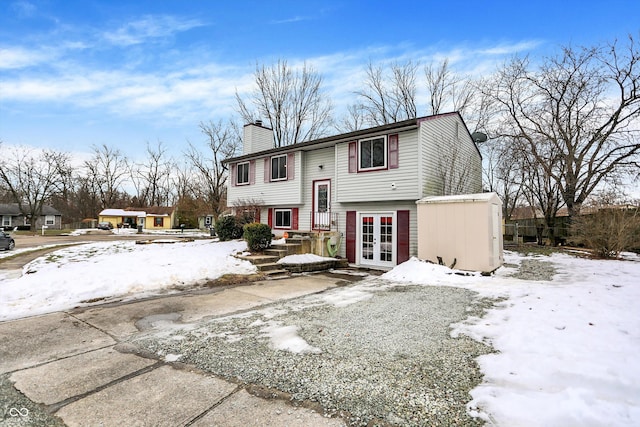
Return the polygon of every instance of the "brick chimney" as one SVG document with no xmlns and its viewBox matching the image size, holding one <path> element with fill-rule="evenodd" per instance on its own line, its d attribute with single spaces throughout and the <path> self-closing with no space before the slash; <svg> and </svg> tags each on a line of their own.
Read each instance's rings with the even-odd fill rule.
<svg viewBox="0 0 640 427">
<path fill-rule="evenodd" d="M 263 126 L 261 120 L 256 120 L 255 123 L 250 123 L 244 126 L 243 133 L 243 155 L 257 152 L 274 148 L 275 143 L 274 142 L 273 130 Z"/>
</svg>

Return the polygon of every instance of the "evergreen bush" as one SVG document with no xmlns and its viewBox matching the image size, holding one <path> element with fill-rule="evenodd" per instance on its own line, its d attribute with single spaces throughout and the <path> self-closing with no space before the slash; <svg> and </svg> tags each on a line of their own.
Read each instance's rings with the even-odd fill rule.
<svg viewBox="0 0 640 427">
<path fill-rule="evenodd" d="M 243 233 L 243 227 L 235 216 L 231 215 L 226 215 L 224 216 L 220 216 L 216 222 L 215 229 L 220 241 L 228 241 L 234 239 L 238 239 L 242 237 Z"/>
<path fill-rule="evenodd" d="M 272 238 L 272 230 L 267 224 L 257 223 L 255 222 L 244 225 L 244 234 L 243 236 L 247 243 L 249 250 L 255 252 L 262 251 L 270 247 Z"/>
</svg>

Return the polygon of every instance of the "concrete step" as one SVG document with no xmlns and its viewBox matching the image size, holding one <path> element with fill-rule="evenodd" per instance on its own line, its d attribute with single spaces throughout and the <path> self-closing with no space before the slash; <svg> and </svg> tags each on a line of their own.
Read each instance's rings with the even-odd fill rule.
<svg viewBox="0 0 640 427">
<path fill-rule="evenodd" d="M 277 269 L 279 270 L 270 270 L 263 272 L 267 279 L 278 279 L 290 277 L 290 272 L 287 270 L 281 269 Z"/>
<path fill-rule="evenodd" d="M 275 262 L 272 262 L 268 263 L 256 264 L 256 266 L 260 272 L 267 272 L 273 270 L 278 270 L 283 269 L 281 265 Z"/>
<path fill-rule="evenodd" d="M 279 259 L 288 255 L 287 249 L 283 249 L 275 248 L 271 247 L 273 248 L 267 249 L 264 252 L 265 255 L 274 256 L 278 258 Z"/>
<path fill-rule="evenodd" d="M 246 260 L 252 263 L 257 266 L 264 264 L 275 263 L 281 257 L 270 255 L 238 255 L 237 258 L 239 259 Z"/>
<path fill-rule="evenodd" d="M 266 250 L 265 253 L 271 250 L 284 251 L 285 255 L 282 256 L 304 253 L 302 251 L 303 248 L 301 244 L 297 242 L 291 242 L 287 241 L 287 243 L 283 244 L 278 244 L 272 245 L 270 249 Z"/>
</svg>

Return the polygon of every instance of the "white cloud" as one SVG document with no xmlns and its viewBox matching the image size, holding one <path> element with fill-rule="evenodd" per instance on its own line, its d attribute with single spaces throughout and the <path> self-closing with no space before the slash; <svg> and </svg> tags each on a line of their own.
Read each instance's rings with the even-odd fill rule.
<svg viewBox="0 0 640 427">
<path fill-rule="evenodd" d="M 280 24 L 293 23 L 298 22 L 311 20 L 311 18 L 302 16 L 296 16 L 292 18 L 281 19 L 283 20 L 277 20 L 271 21 L 271 24 L 277 25 Z"/>
<path fill-rule="evenodd" d="M 0 69 L 18 69 L 42 63 L 50 59 L 52 54 L 39 50 L 30 50 L 19 47 L 15 47 L 13 48 L 0 48 Z"/>
<path fill-rule="evenodd" d="M 500 56 L 510 55 L 520 53 L 527 52 L 535 49 L 540 46 L 542 42 L 538 40 L 532 40 L 528 41 L 524 41 L 512 44 L 501 44 L 489 48 L 477 50 L 477 53 L 485 55 Z"/>
<path fill-rule="evenodd" d="M 36 11 L 36 6 L 28 1 L 20 0 L 22 1 L 16 1 L 11 4 L 11 8 L 21 17 L 30 17 L 34 15 Z"/>
<path fill-rule="evenodd" d="M 102 35 L 106 40 L 113 44 L 121 46 L 127 46 L 139 44 L 146 42 L 152 39 L 159 39 L 173 36 L 174 34 L 205 25 L 199 21 L 194 19 L 180 19 L 172 16 L 164 15 L 160 16 L 146 16 L 141 19 L 127 23 L 116 30 L 111 32 L 106 32 Z"/>
</svg>

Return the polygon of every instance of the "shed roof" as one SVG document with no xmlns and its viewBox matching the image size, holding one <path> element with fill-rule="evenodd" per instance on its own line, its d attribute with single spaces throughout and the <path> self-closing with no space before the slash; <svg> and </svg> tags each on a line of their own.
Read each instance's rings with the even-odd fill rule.
<svg viewBox="0 0 640 427">
<path fill-rule="evenodd" d="M 481 193 L 467 194 L 443 196 L 436 196 L 426 197 L 417 201 L 416 204 L 427 204 L 450 203 L 477 203 L 481 202 L 485 203 L 490 202 L 502 202 L 495 192 L 489 192 L 487 193 Z"/>
</svg>

